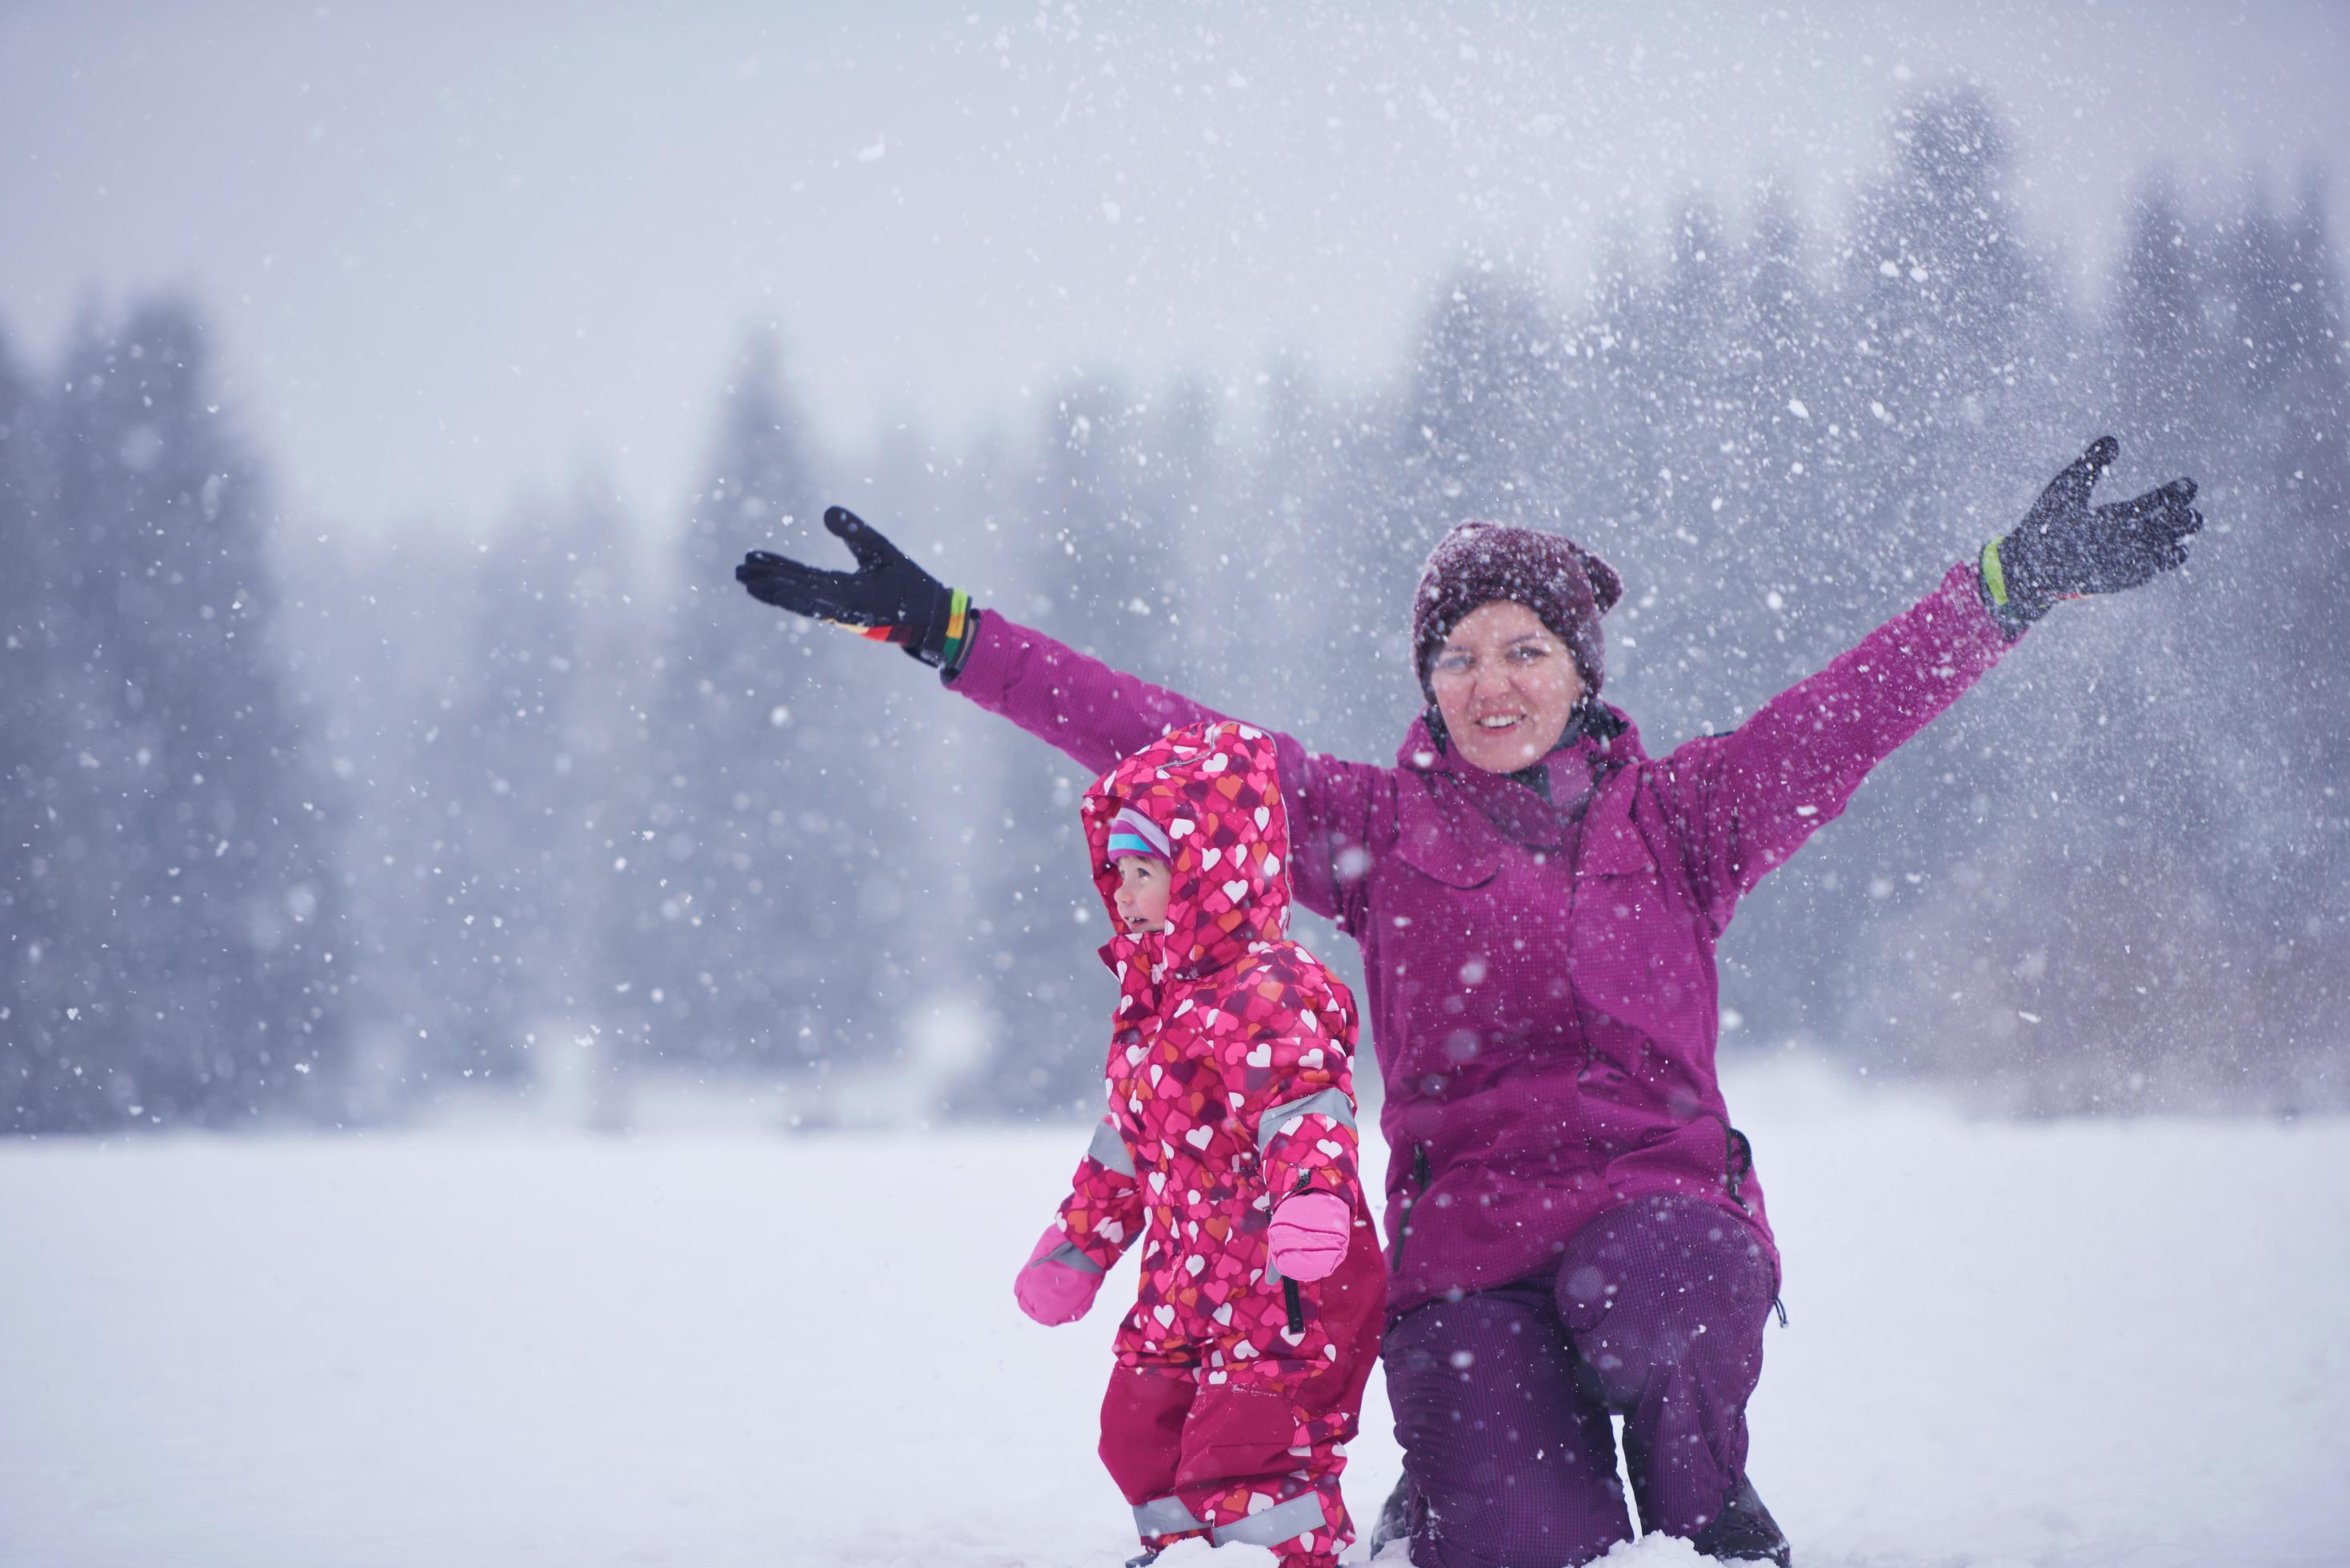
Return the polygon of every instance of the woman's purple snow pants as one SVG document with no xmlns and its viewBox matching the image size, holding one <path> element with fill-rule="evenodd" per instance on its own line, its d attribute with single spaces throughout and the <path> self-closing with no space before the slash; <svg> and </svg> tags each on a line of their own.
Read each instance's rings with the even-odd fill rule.
<svg viewBox="0 0 2350 1568">
<path fill-rule="evenodd" d="M 1643 1199 L 1600 1216 L 1572 1239 L 1554 1273 L 1407 1310 L 1388 1324 L 1382 1348 L 1399 1438 L 1404 1449 L 1415 1568 L 1544 1568 L 1590 1562 L 1632 1533 L 1616 1464 L 1610 1414 L 1624 1417 L 1626 1459 L 1643 1529 L 1696 1537 L 1742 1480 L 1748 1442 L 1744 1407 L 1761 1375 L 1763 1326 L 1774 1296 L 1773 1265 L 1742 1224 L 1716 1206 L 1695 1199 Z"/>
</svg>

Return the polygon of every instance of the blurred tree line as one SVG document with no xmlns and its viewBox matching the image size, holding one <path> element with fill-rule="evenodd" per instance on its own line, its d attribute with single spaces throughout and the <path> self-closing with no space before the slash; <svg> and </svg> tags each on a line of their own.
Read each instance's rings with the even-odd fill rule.
<svg viewBox="0 0 2350 1568">
<path fill-rule="evenodd" d="M 1962 1082 L 2002 1109 L 2343 1106 L 2336 1018 L 2350 962 L 2350 836 L 2345 832 L 2350 391 L 2342 281 L 2316 178 L 2280 207 L 2261 176 L 2190 195 L 2157 171 L 2128 198 L 2120 262 L 2095 306 L 2067 295 L 2068 254 L 2019 224 L 2006 130 L 1965 88 L 1914 99 L 1841 234 L 1808 234 L 1783 192 L 1760 189 L 1741 233 L 1706 199 L 1688 201 L 1656 254 L 1617 233 L 1580 288 L 1562 292 L 1502 256 L 1471 255 L 1435 288 L 1410 360 L 1378 392 L 1346 396 L 1284 360 L 1243 386 L 1073 378 L 1027 429 L 1000 427 L 952 450 L 900 425 L 853 454 L 816 451 L 768 329 L 727 368 L 705 473 L 657 554 L 596 479 L 524 503 L 493 535 L 302 543 L 211 391 L 200 314 L 171 300 L 83 327 L 57 372 L 0 356 L 0 1126 L 20 1130 L 394 1116 L 453 1092 L 559 1096 L 614 1127 L 652 1085 L 716 1083 L 779 1123 L 1057 1112 L 1095 1098 L 1107 992 L 1090 951 L 1107 934 L 1083 869 L 1072 764 L 942 692 L 909 659 L 749 602 L 730 568 L 753 545 L 846 566 L 816 518 L 848 504 L 984 605 L 1211 703 L 1355 757 L 1389 756 L 1417 701 L 1403 631 L 1421 556 L 1451 521 L 1482 515 L 1571 533 L 1619 567 L 1607 691 L 1656 751 L 1739 720 L 1914 598 L 2018 518 L 2041 483 L 2099 432 L 2123 438 L 2108 500 L 2191 472 L 2211 523 L 2183 580 L 2054 613 L 1980 690 L 1883 767 L 1844 819 L 1749 900 L 1724 947 L 1727 1046 L 1806 1038 L 1863 1062 Z M 1348 968 L 1352 947 L 1308 920 L 1307 940 Z"/>
<path fill-rule="evenodd" d="M 261 466 L 210 400 L 202 331 L 190 309 L 163 303 L 139 309 L 117 329 L 83 332 L 61 370 L 36 383 L 0 353 L 0 1127 L 34 1129 L 200 1121 L 230 1125 L 277 1106 L 331 1116 L 344 1066 L 353 953 L 348 948 L 347 885 L 335 862 L 343 801 L 314 763 L 267 552 L 275 520 Z"/>
</svg>

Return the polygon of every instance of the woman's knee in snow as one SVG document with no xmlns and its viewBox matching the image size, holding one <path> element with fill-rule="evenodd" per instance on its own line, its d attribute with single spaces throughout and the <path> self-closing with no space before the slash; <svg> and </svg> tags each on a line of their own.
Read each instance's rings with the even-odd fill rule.
<svg viewBox="0 0 2350 1568">
<path fill-rule="evenodd" d="M 1752 1386 L 1760 1371 L 1762 1332 L 1772 1289 L 1772 1266 L 1750 1231 L 1734 1217 L 1701 1201 L 1665 1199 L 1633 1204 L 1595 1221 L 1568 1246 L 1556 1276 L 1557 1306 L 1576 1353 L 1578 1378 L 1590 1392 L 1619 1412 L 1643 1399 L 1656 1376 L 1694 1376 L 1715 1387 Z"/>
<path fill-rule="evenodd" d="M 1410 1558 L 1416 1568 L 1501 1568 L 1516 1563 L 1586 1563 L 1603 1555 L 1614 1543 L 1631 1539 L 1630 1517 L 1613 1470 L 1606 1478 L 1587 1478 L 1586 1485 L 1569 1490 L 1537 1477 L 1516 1477 L 1510 1482 L 1472 1489 L 1428 1506 L 1415 1521 Z"/>
</svg>

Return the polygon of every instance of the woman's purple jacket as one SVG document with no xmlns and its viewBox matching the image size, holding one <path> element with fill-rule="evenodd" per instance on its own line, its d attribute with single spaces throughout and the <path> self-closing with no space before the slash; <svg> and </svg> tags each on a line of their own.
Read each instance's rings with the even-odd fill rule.
<svg viewBox="0 0 2350 1568">
<path fill-rule="evenodd" d="M 1395 1252 L 1388 1310 L 1524 1279 L 1543 1270 L 1580 1228 L 1606 1209 L 1658 1193 L 1694 1194 L 1742 1220 L 1777 1264 L 1760 1185 L 1721 1098 L 1714 1061 L 1720 1014 L 1714 948 L 1740 898 L 1840 812 L 1866 773 L 1969 688 L 2010 646 L 1983 603 L 1974 565 L 1954 566 L 1936 590 L 1726 734 L 1700 737 L 1652 760 L 1627 722 L 1606 739 L 1586 732 L 1547 757 L 1551 795 L 1462 763 L 1416 719 L 1393 768 L 1336 760 L 1275 735 L 1282 784 L 1291 813 L 1293 889 L 1305 907 L 1336 920 L 1361 944 L 1385 1097 L 1381 1127 L 1390 1147 L 1386 1230 Z M 990 613 L 952 688 L 1100 773 L 1174 726 L 1223 716 Z"/>
</svg>

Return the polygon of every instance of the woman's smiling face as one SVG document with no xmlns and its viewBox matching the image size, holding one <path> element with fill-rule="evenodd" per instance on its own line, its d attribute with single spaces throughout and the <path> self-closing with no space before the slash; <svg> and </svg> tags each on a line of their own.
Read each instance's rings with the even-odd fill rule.
<svg viewBox="0 0 2350 1568">
<path fill-rule="evenodd" d="M 1496 600 L 1479 607 L 1455 625 L 1430 663 L 1430 682 L 1450 737 L 1465 762 L 1488 772 L 1511 774 L 1540 761 L 1560 742 L 1585 686 L 1569 649 L 1530 608 L 1514 601 Z"/>
</svg>

